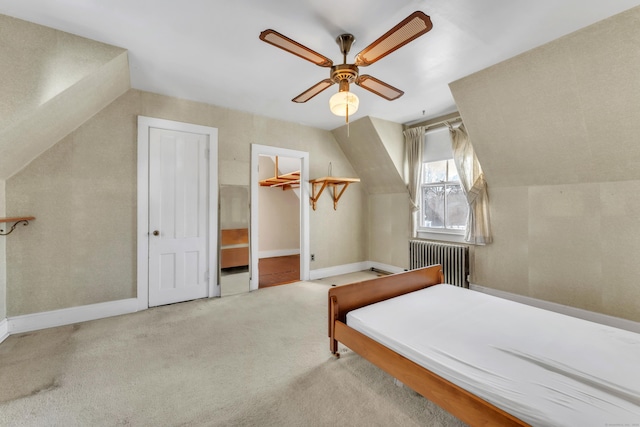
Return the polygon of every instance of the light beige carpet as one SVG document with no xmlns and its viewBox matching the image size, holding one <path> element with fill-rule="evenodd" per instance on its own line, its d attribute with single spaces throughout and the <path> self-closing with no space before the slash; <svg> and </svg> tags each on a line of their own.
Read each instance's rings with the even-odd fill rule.
<svg viewBox="0 0 640 427">
<path fill-rule="evenodd" d="M 459 426 L 463 424 L 436 406 L 405 387 L 395 387 L 392 378 L 355 354 L 348 351 L 335 360 L 328 350 L 326 307 L 328 284 L 301 282 L 218 299 L 202 300 L 151 309 L 139 313 L 12 336 L 0 345 L 0 425 L 5 426 L 361 426 Z"/>
</svg>

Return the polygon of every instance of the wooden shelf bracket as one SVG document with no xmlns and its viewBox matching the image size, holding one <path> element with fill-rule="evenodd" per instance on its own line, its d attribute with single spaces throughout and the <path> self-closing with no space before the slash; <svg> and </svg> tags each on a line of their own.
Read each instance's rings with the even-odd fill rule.
<svg viewBox="0 0 640 427">
<path fill-rule="evenodd" d="M 275 158 L 275 169 L 274 176 L 271 178 L 264 179 L 258 182 L 260 186 L 269 187 L 280 187 L 283 191 L 288 189 L 299 188 L 300 182 L 300 171 L 296 171 L 284 174 L 280 174 L 279 170 L 278 161 L 278 155 Z"/>
<path fill-rule="evenodd" d="M 310 197 L 310 201 L 314 210 L 316 210 L 316 204 L 320 196 L 327 187 L 331 187 L 332 191 L 332 196 L 334 204 L 334 210 L 337 210 L 338 201 L 342 196 L 348 186 L 352 183 L 360 182 L 361 179 L 355 178 L 322 177 L 308 181 L 312 184 L 312 194 Z M 316 186 L 321 186 L 319 190 L 316 195 Z"/>
<path fill-rule="evenodd" d="M 0 223 L 7 223 L 12 222 L 14 223 L 11 227 L 7 233 L 4 229 L 0 229 L 0 236 L 5 236 L 10 234 L 14 231 L 18 224 L 22 224 L 26 227 L 30 221 L 36 218 L 31 216 L 29 217 L 18 217 L 4 218 L 0 218 Z"/>
</svg>

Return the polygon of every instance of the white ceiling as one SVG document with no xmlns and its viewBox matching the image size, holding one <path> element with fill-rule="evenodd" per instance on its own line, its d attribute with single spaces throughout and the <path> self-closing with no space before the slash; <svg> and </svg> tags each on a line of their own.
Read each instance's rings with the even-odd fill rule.
<svg viewBox="0 0 640 427">
<path fill-rule="evenodd" d="M 453 81 L 535 47 L 640 4 L 640 0 L 353 0 L 242 0 L 230 1 L 196 0 L 183 1 L 171 0 L 0 0 L 0 13 L 128 49 L 133 88 L 212 104 L 325 129 L 333 129 L 342 125 L 344 119 L 330 114 L 327 100 L 338 88 L 333 86 L 304 104 L 294 104 L 291 99 L 321 80 L 329 77 L 329 71 L 258 40 L 261 31 L 271 28 L 340 63 L 342 58 L 334 37 L 346 32 L 354 34 L 357 39 L 348 60 L 415 10 L 422 10 L 432 18 L 433 30 L 374 64 L 360 70 L 404 91 L 405 95 L 391 103 L 355 85 L 352 90 L 360 97 L 360 109 L 352 119 L 370 115 L 402 124 L 436 117 L 457 110 L 447 84 Z"/>
</svg>

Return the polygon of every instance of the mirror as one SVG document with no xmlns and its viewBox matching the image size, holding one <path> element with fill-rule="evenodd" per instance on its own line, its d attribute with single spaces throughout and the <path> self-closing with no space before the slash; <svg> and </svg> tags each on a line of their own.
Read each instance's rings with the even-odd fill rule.
<svg viewBox="0 0 640 427">
<path fill-rule="evenodd" d="M 249 220 L 250 211 L 249 206 L 249 187 L 238 185 L 221 185 L 219 194 L 220 224 L 220 274 L 221 296 L 228 296 L 249 291 Z"/>
</svg>

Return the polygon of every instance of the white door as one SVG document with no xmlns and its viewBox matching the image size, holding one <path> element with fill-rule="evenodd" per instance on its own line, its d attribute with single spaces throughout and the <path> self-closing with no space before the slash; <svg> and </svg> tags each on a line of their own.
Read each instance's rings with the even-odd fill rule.
<svg viewBox="0 0 640 427">
<path fill-rule="evenodd" d="M 209 244 L 209 199 L 209 169 L 208 158 L 209 142 L 207 136 L 202 134 L 156 128 L 149 128 L 149 306 L 154 306 L 202 298 L 208 296 L 209 290 L 208 252 Z"/>
</svg>

